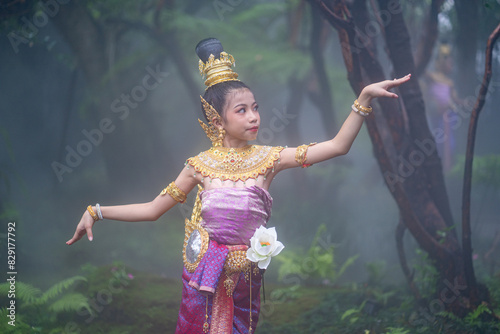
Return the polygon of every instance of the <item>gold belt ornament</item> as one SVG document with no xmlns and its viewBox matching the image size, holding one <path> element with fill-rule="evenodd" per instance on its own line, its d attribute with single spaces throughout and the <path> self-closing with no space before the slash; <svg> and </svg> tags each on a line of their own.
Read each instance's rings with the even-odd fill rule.
<svg viewBox="0 0 500 334">
<path fill-rule="evenodd" d="M 224 269 L 225 277 L 224 286 L 228 295 L 231 296 L 235 288 L 235 281 L 237 281 L 240 273 L 245 273 L 245 280 L 248 281 L 252 270 L 252 262 L 248 260 L 246 256 L 248 246 L 235 246 L 240 249 L 232 250 L 230 245 L 230 250 L 228 254 L 224 265 Z M 259 269 L 255 266 L 254 267 L 253 274 L 257 274 Z"/>
<path fill-rule="evenodd" d="M 224 271 L 228 277 L 236 273 L 247 272 L 249 271 L 251 262 L 246 257 L 246 250 L 233 250 L 228 253 L 224 266 Z"/>
</svg>

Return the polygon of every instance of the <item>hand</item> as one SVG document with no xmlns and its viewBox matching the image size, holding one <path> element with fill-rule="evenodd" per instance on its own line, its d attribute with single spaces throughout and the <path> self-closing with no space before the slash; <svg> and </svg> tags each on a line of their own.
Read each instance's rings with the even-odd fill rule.
<svg viewBox="0 0 500 334">
<path fill-rule="evenodd" d="M 401 78 L 392 80 L 386 80 L 379 82 L 371 84 L 365 87 L 360 94 L 358 101 L 361 105 L 365 106 L 369 106 L 371 104 L 371 100 L 375 98 L 382 97 L 398 98 L 398 95 L 388 90 L 397 87 L 402 84 L 410 80 L 412 74 L 409 74 Z"/>
<path fill-rule="evenodd" d="M 95 221 L 93 219 L 88 211 L 85 211 L 80 221 L 77 226 L 74 236 L 69 240 L 65 244 L 70 245 L 79 240 L 86 234 L 87 234 L 89 241 L 92 241 L 93 237 L 92 231 L 92 227 Z"/>
</svg>

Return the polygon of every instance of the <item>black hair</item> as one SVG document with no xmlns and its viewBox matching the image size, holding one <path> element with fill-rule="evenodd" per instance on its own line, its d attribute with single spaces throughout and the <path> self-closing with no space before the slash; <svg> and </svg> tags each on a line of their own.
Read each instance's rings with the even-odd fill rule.
<svg viewBox="0 0 500 334">
<path fill-rule="evenodd" d="M 217 112 L 224 118 L 224 110 L 227 100 L 227 96 L 231 91 L 241 89 L 249 89 L 249 87 L 240 81 L 226 81 L 213 85 L 206 90 L 203 97 L 208 103 L 212 105 Z M 203 63 L 206 63 L 210 55 L 213 54 L 216 59 L 220 57 L 220 53 L 224 51 L 221 42 L 215 38 L 207 38 L 198 43 L 195 49 L 196 53 Z M 206 118 L 204 111 L 203 113 L 204 117 Z M 203 110 L 203 104 L 202 106 L 202 112 Z"/>
<path fill-rule="evenodd" d="M 227 97 L 230 92 L 234 90 L 245 89 L 250 89 L 247 85 L 240 81 L 226 81 L 214 85 L 208 88 L 205 92 L 203 98 L 210 104 L 211 104 L 221 117 L 225 117 L 224 112 L 224 108 L 227 102 Z M 202 107 L 202 111 L 205 118 L 207 117 L 203 111 L 203 104 Z"/>
</svg>

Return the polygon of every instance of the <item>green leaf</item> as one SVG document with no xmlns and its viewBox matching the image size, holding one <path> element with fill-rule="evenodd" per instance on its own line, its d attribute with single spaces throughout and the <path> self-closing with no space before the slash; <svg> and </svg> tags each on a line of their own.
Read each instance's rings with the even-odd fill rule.
<svg viewBox="0 0 500 334">
<path fill-rule="evenodd" d="M 75 312 L 80 310 L 84 308 L 92 315 L 92 310 L 88 302 L 88 298 L 80 293 L 68 293 L 63 296 L 57 300 L 48 307 L 49 311 L 56 313 L 69 312 Z"/>
<path fill-rule="evenodd" d="M 15 282 L 15 291 L 16 299 L 24 302 L 31 303 L 38 299 L 41 294 L 41 290 L 29 284 L 19 281 Z M 8 282 L 0 284 L 0 295 L 5 296 L 9 293 L 11 284 Z"/>
<path fill-rule="evenodd" d="M 34 302 L 38 304 L 43 304 L 56 297 L 69 288 L 74 284 L 77 282 L 82 281 L 87 281 L 86 277 L 80 276 L 75 276 L 70 278 L 69 278 L 57 283 L 50 288 L 42 294 L 42 295 L 39 299 Z"/>
<path fill-rule="evenodd" d="M 351 308 L 353 309 L 349 309 L 344 312 L 341 317 L 341 321 L 342 321 L 346 318 L 354 314 L 360 313 L 358 312 L 360 311 L 356 308 Z"/>
</svg>

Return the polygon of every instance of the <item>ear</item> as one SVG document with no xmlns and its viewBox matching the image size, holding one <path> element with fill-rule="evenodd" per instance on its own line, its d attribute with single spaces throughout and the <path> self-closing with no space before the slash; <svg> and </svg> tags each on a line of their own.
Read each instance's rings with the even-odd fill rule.
<svg viewBox="0 0 500 334">
<path fill-rule="evenodd" d="M 223 129 L 223 120 L 220 118 L 218 118 L 214 117 L 211 122 L 215 126 L 219 129 Z"/>
</svg>

